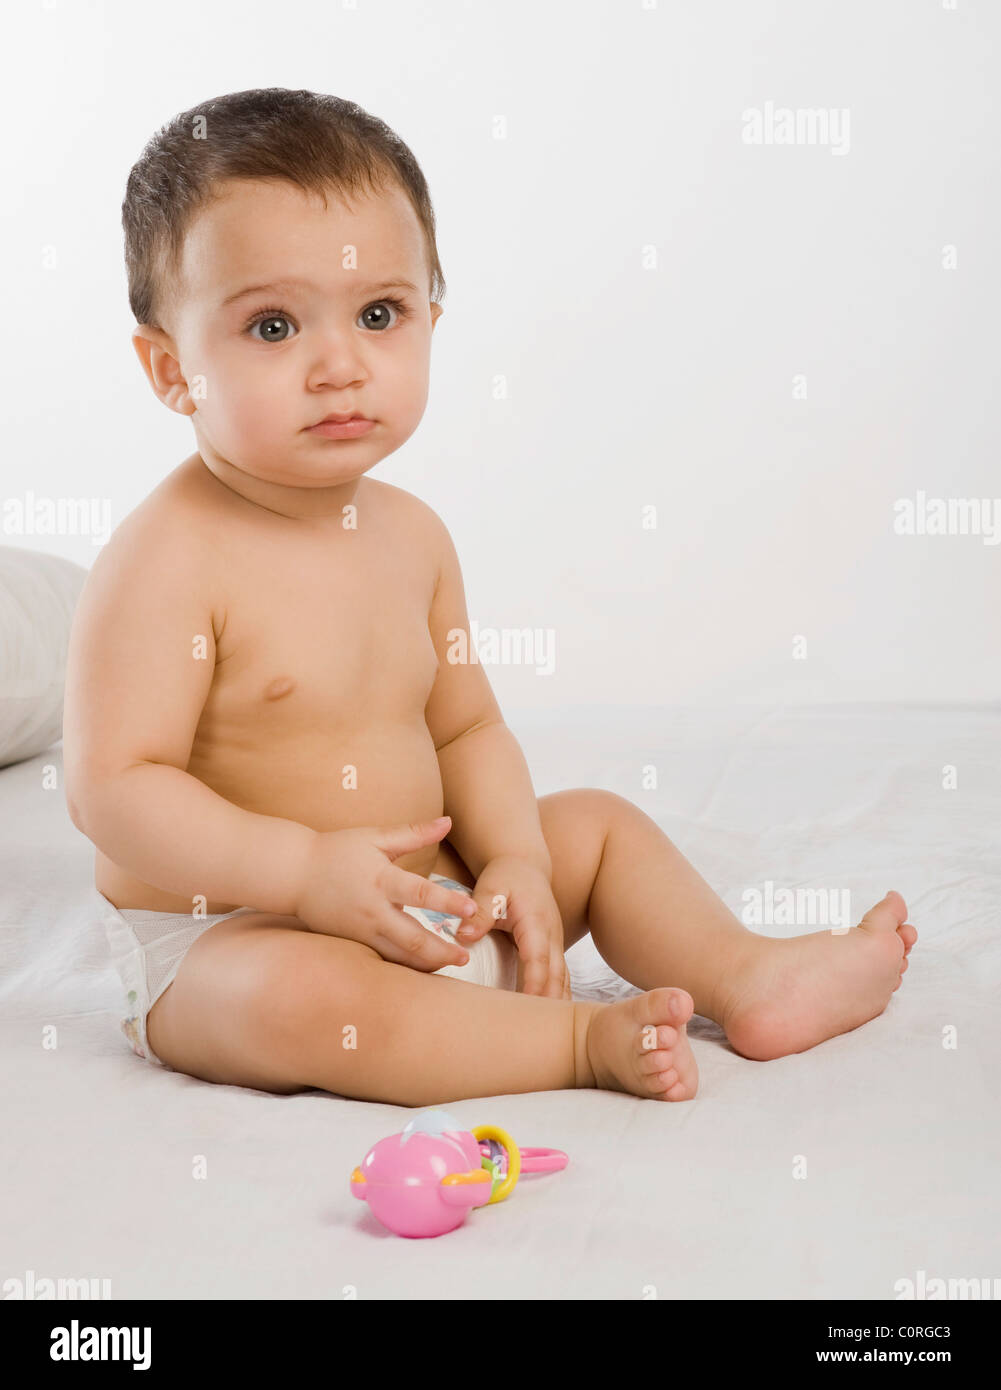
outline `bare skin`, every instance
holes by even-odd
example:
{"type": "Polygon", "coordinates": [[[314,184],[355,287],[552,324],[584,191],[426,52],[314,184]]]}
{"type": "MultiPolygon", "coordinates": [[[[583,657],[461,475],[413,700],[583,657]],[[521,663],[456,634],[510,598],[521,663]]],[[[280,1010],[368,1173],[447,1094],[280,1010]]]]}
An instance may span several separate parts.
{"type": "MultiPolygon", "coordinates": [[[[358,1098],[418,1106],[483,1095],[595,1086],[668,1102],[692,1099],[699,1077],[685,1026],[695,1010],[723,1026],[734,1049],[750,1059],[767,1060],[807,1048],[876,1017],[899,986],[916,933],[905,921],[904,901],[894,892],[845,936],[822,932],[776,942],[748,932],[645,813],[617,796],[595,789],[574,789],[539,798],[539,811],[553,855],[553,887],[566,927],[567,948],[589,930],[608,964],[647,993],[612,1004],[577,1003],[499,991],[385,962],[365,946],[307,932],[295,919],[256,914],[216,924],[191,947],[174,982],[150,1012],[147,1028],[153,1050],[173,1067],[204,1079],[283,1092],[315,1087],[358,1098]],[[357,1029],[357,1047],[344,1049],[344,1028],[357,1029]],[[654,980],[682,979],[690,988],[655,987],[654,980]],[[649,931],[634,930],[649,912],[649,931]]],[[[472,876],[446,842],[439,848],[435,871],[472,885],[472,876]]]]}
{"type": "Polygon", "coordinates": [[[159,399],[194,422],[199,447],[120,526],[93,566],[73,624],[64,723],[68,803],[75,822],[96,844],[96,886],[114,905],[169,912],[257,910],[212,926],[192,946],[146,1021],[150,1046],[165,1063],[200,1079],[285,1093],[309,1088],[404,1105],[576,1086],[608,1088],[669,1102],[693,1098],[699,1077],[685,1027],[693,1011],[717,1021],[738,1053],[760,1061],[804,1050],[879,1015],[900,983],[915,936],[901,895],[892,892],[847,934],[772,940],[747,931],[648,815],[619,795],[586,788],[535,798],[524,757],[502,719],[481,665],[448,660],[450,634],[469,627],[458,564],[441,521],[416,497],[363,474],[409,436],[424,407],[429,339],[440,308],[426,303],[388,338],[362,332],[346,278],[324,299],[301,298],[295,337],[251,344],[238,324],[208,313],[233,279],[260,282],[290,227],[296,231],[286,264],[330,269],[330,245],[360,245],[385,275],[398,266],[420,281],[420,241],[398,196],[323,211],[276,184],[218,200],[192,232],[184,299],[167,328],[137,331],[137,348],[159,399]],[[523,958],[519,992],[491,989],[437,973],[468,958],[399,911],[401,903],[458,913],[464,898],[428,880],[436,872],[486,894],[511,881],[510,917],[495,925],[480,903],[469,948],[488,930],[510,930],[523,958]],[[589,931],[604,960],[645,994],[610,1005],[571,1001],[562,953],[589,931]],[[362,404],[376,410],[376,431],[356,440],[319,440],[305,429],[327,411],[362,404]],[[209,393],[196,399],[187,378],[207,374],[209,393]],[[358,525],[344,528],[345,507],[356,509],[358,525]],[[358,873],[344,856],[358,845],[358,873]],[[447,809],[448,827],[428,824],[447,809]]]}
{"type": "MultiPolygon", "coordinates": [[[[219,483],[196,454],[184,462],[145,503],[157,515],[204,538],[192,584],[212,596],[213,614],[220,623],[211,684],[196,726],[186,771],[229,801],[249,810],[286,818],[320,830],[431,819],[442,812],[442,791],[437,756],[423,716],[438,664],[427,626],[435,575],[433,557],[426,549],[419,503],[397,488],[365,478],[353,498],[361,516],[357,534],[330,536],[331,527],[306,528],[250,504],[219,483]],[[358,768],[358,786],[342,786],[344,767],[358,768]]],[[[157,889],[127,873],[98,849],[95,884],[117,906],[190,913],[190,897],[157,889]]],[[[425,877],[436,871],[436,845],[400,856],[396,863],[425,877]]],[[[207,913],[229,912],[243,903],[210,899],[207,913]]]]}

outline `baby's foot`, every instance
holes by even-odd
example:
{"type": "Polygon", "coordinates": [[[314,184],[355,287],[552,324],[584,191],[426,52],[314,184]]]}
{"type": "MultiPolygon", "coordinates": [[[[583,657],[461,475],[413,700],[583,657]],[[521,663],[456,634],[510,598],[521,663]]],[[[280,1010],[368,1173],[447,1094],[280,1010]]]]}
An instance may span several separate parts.
{"type": "Polygon", "coordinates": [[[689,1100],[695,1096],[699,1073],[686,1032],[686,1024],[693,1012],[693,1000],[685,990],[676,988],[658,988],[646,993],[613,1003],[594,1006],[588,1019],[585,1052],[595,1085],[601,1089],[626,1091],[640,1097],[672,1101],[689,1100]]]}
{"type": "Polygon", "coordinates": [[[907,907],[899,892],[891,891],[865,915],[860,924],[846,933],[818,932],[794,938],[769,940],[753,950],[720,1020],[735,1051],[754,1060],[768,1060],[808,1049],[833,1036],[855,1029],[883,1012],[908,967],[907,957],[918,935],[914,927],[906,922],[907,907]]]}

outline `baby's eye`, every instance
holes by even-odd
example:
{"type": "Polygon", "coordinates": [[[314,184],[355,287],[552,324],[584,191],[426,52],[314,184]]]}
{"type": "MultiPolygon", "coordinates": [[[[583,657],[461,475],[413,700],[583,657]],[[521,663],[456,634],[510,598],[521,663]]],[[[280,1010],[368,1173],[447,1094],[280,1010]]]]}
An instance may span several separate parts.
{"type": "Polygon", "coordinates": [[[259,317],[248,326],[248,330],[262,341],[275,343],[284,341],[290,336],[288,331],[292,326],[289,319],[281,314],[268,312],[259,317]],[[258,328],[262,328],[264,332],[260,334],[255,333],[258,328]]]}
{"type": "Polygon", "coordinates": [[[400,318],[406,317],[409,312],[406,305],[397,299],[387,299],[374,303],[363,310],[359,317],[359,321],[364,322],[366,327],[378,332],[384,331],[390,324],[389,309],[400,318]]]}

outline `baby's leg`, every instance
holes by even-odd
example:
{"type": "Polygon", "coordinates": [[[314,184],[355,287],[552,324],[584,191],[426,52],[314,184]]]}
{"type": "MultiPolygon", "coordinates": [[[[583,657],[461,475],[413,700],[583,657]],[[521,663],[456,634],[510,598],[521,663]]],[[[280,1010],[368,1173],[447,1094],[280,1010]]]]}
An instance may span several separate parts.
{"type": "Polygon", "coordinates": [[[553,864],[553,889],[564,922],[566,947],[589,930],[602,957],[625,979],[646,990],[670,983],[691,993],[696,1012],[719,1022],[737,1051],[760,1061],[800,1051],[854,1028],[882,1013],[907,968],[907,955],[917,937],[900,894],[892,893],[868,912],[860,925],[836,936],[829,930],[787,939],[768,938],[747,930],[651,818],[627,799],[599,789],[573,789],[539,798],[540,819],[553,864]]]}
{"type": "Polygon", "coordinates": [[[680,1100],[694,1096],[697,1072],[683,1031],[693,1003],[683,990],[661,989],[612,1005],[557,1000],[494,989],[387,962],[366,945],[307,931],[295,918],[257,912],[219,922],[204,933],[188,951],[174,981],[151,1009],[146,1028],[152,1050],[169,1066],[205,1080],[285,1093],[318,1087],[344,1096],[407,1106],[422,1106],[481,1096],[586,1086],[628,1091],[649,1098],[680,1100]]]}

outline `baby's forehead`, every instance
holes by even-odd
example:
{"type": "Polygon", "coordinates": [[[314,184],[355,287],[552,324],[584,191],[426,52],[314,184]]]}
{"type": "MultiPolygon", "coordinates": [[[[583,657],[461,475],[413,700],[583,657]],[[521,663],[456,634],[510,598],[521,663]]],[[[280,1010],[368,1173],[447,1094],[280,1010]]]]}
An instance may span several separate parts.
{"type": "Polygon", "coordinates": [[[426,262],[422,229],[408,197],[396,184],[361,193],[306,192],[283,180],[230,180],[214,189],[211,200],[195,214],[184,238],[180,260],[180,282],[186,292],[203,302],[220,295],[223,299],[244,286],[318,272],[329,277],[333,271],[358,272],[359,281],[405,277],[420,285],[426,262]]]}

